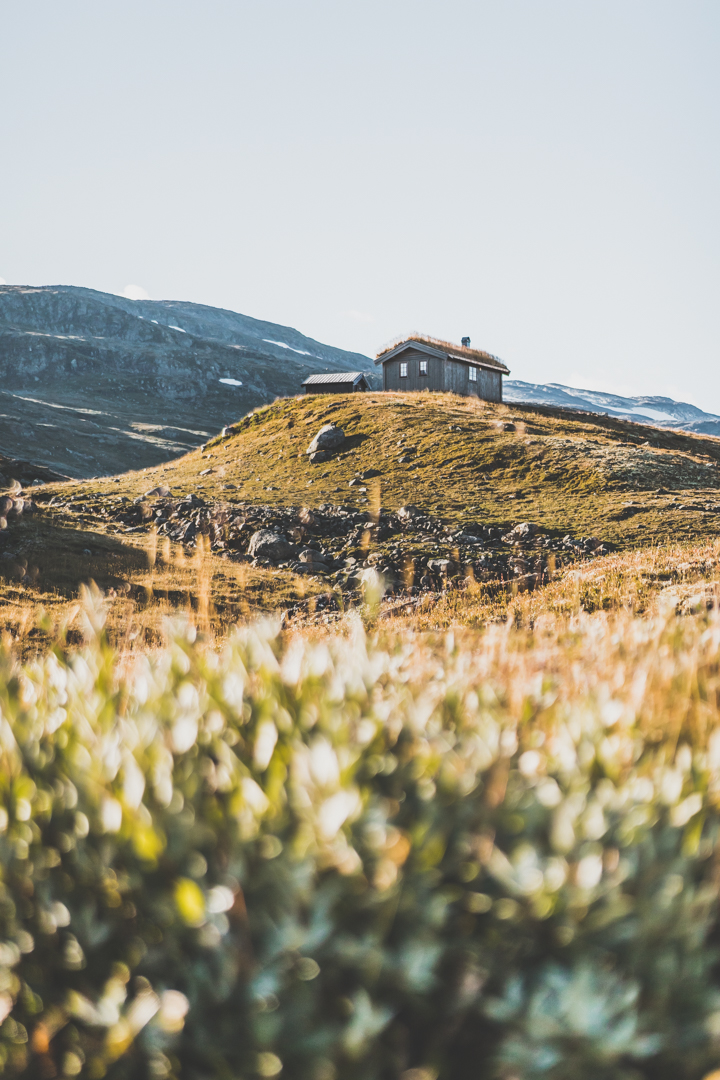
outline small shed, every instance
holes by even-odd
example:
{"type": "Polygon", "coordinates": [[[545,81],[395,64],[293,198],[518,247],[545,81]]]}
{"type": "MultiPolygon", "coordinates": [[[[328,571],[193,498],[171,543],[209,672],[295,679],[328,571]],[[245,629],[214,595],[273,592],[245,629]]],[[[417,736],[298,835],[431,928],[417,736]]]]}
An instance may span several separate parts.
{"type": "Polygon", "coordinates": [[[383,367],[383,390],[412,391],[426,390],[450,392],[465,396],[475,396],[490,402],[502,402],[502,376],[510,374],[507,366],[496,357],[482,350],[470,348],[470,338],[463,338],[463,345],[457,345],[421,334],[413,333],[387,345],[378,353],[375,364],[383,367]]]}
{"type": "Polygon", "coordinates": [[[370,389],[365,375],[361,372],[341,372],[339,373],[327,373],[311,375],[302,383],[306,394],[322,394],[341,393],[364,392],[370,389]]]}

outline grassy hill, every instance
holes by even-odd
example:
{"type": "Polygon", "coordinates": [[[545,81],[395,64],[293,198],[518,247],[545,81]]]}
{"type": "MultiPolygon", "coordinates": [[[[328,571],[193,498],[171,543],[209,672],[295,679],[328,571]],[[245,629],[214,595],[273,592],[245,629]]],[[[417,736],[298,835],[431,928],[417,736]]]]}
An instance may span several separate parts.
{"type": "MultiPolygon", "coordinates": [[[[362,567],[374,566],[383,572],[401,608],[407,593],[423,626],[462,621],[465,599],[448,607],[448,594],[469,575],[485,597],[472,601],[473,621],[480,621],[488,597],[505,612],[508,595],[539,586],[592,557],[595,578],[605,552],[612,560],[642,549],[689,543],[712,548],[720,519],[720,442],[714,439],[535,406],[498,406],[447,395],[373,394],[285,398],[246,415],[228,431],[170,464],[96,480],[49,484],[33,490],[41,513],[11,523],[0,539],[0,568],[17,632],[32,619],[39,603],[67,617],[81,582],[93,579],[111,595],[117,631],[126,634],[133,616],[148,640],[155,640],[162,615],[189,608],[217,632],[253,611],[296,607],[323,593],[341,608],[352,602],[362,567]],[[248,541],[256,529],[277,528],[295,544],[295,554],[278,566],[248,556],[248,541]],[[328,461],[311,465],[306,450],[317,430],[331,419],[346,432],[346,444],[328,461]],[[410,503],[420,508],[417,525],[402,524],[395,511],[410,503]],[[539,531],[522,541],[509,535],[514,526],[529,520],[539,531]],[[297,553],[308,545],[328,566],[299,563],[297,553]],[[314,524],[302,523],[299,513],[304,506],[314,512],[314,524]],[[169,493],[146,495],[159,486],[169,493]]],[[[688,562],[681,550],[669,563],[688,562]]]]}
{"type": "Polygon", "coordinates": [[[545,529],[597,535],[620,547],[716,534],[720,507],[720,441],[602,417],[594,418],[533,406],[498,406],[446,394],[318,396],[282,399],[241,419],[232,435],[217,438],[169,465],[124,475],[118,480],[76,484],[76,494],[110,491],[136,498],[160,481],[178,495],[193,493],[209,498],[284,506],[318,506],[325,503],[348,503],[363,508],[378,489],[382,505],[394,510],[409,502],[445,519],[459,522],[480,520],[503,526],[530,518],[545,529]],[[305,450],[319,427],[333,420],[348,436],[347,446],[326,463],[310,464],[305,450]],[[350,482],[373,468],[379,475],[352,487],[350,482]]]}

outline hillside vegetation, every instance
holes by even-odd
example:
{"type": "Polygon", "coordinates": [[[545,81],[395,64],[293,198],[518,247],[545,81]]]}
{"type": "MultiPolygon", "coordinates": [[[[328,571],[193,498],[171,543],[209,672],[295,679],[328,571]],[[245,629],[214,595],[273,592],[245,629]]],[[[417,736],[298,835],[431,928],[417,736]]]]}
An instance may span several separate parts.
{"type": "Polygon", "coordinates": [[[125,633],[136,615],[133,640],[157,642],[163,616],[178,608],[202,615],[207,632],[220,633],[253,611],[288,609],[307,614],[317,603],[338,615],[362,599],[364,566],[379,571],[388,615],[403,615],[428,628],[504,617],[516,593],[529,591],[554,584],[549,596],[582,594],[567,576],[571,569],[594,582],[585,600],[603,608],[627,600],[627,582],[638,603],[656,589],[699,581],[712,561],[720,511],[719,473],[720,445],[716,440],[602,418],[572,417],[546,408],[492,405],[445,395],[363,394],[282,399],[252,413],[184,457],[168,465],[98,480],[46,485],[29,489],[38,512],[12,521],[0,536],[7,624],[22,636],[41,604],[62,621],[70,615],[81,583],[93,578],[112,598],[117,612],[109,621],[125,633]],[[311,464],[306,450],[317,430],[332,419],[346,432],[345,444],[328,460],[311,464]],[[276,529],[295,551],[279,562],[253,558],[248,549],[254,531],[276,529]],[[642,572],[630,555],[649,550],[642,572]],[[535,530],[519,536],[514,527],[528,520],[535,530]],[[408,504],[417,508],[410,519],[397,514],[408,504]]]}

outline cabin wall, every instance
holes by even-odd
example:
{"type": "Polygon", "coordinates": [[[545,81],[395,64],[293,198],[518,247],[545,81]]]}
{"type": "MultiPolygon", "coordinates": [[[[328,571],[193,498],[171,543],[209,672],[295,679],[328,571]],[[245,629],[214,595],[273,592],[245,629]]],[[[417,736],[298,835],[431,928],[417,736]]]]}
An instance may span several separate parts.
{"type": "Polygon", "coordinates": [[[471,382],[469,376],[469,365],[455,361],[448,360],[445,365],[445,391],[465,396],[475,396],[490,402],[502,402],[502,377],[501,373],[482,368],[476,368],[477,374],[477,382],[471,382]]]}
{"type": "Polygon", "coordinates": [[[480,368],[478,371],[477,394],[484,400],[498,403],[502,402],[502,373],[480,368]]]}
{"type": "Polygon", "coordinates": [[[469,365],[461,362],[433,357],[419,350],[407,349],[399,356],[383,364],[383,389],[387,391],[420,391],[425,390],[444,391],[464,396],[475,396],[490,402],[502,402],[502,373],[477,367],[477,382],[471,382],[468,375],[469,365]],[[425,377],[419,374],[419,360],[428,360],[428,373],[425,377]],[[400,378],[400,363],[407,363],[407,377],[400,378]]]}
{"type": "Polygon", "coordinates": [[[383,389],[390,391],[421,391],[425,390],[442,391],[444,387],[443,359],[429,355],[420,350],[407,349],[398,357],[388,361],[383,366],[383,389]],[[420,360],[426,360],[428,367],[428,375],[420,375],[420,360]],[[400,363],[407,363],[408,377],[400,378],[400,363]]]}

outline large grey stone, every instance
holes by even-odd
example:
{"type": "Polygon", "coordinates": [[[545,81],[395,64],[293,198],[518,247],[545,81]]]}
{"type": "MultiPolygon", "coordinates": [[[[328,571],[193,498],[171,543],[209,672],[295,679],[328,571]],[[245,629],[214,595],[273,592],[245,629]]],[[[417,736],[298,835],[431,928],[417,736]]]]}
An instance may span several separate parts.
{"type": "Polygon", "coordinates": [[[313,454],[319,451],[328,451],[335,450],[341,447],[345,441],[345,436],[344,431],[333,423],[329,423],[320,429],[308,447],[306,453],[313,454]]]}
{"type": "Polygon", "coordinates": [[[265,529],[254,533],[251,538],[247,554],[254,558],[266,558],[274,562],[279,562],[290,558],[296,553],[296,547],[277,531],[265,529]]]}

